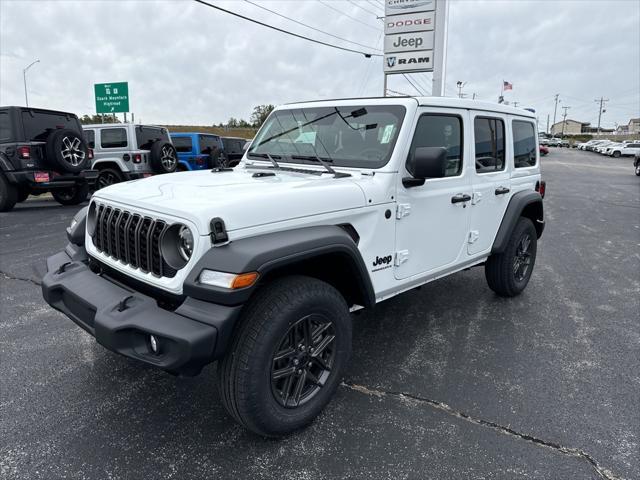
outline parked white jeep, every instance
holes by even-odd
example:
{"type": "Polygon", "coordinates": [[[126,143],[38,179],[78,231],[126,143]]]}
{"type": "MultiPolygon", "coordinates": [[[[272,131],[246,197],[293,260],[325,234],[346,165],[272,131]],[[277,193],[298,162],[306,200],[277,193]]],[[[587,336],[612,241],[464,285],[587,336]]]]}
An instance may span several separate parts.
{"type": "Polygon", "coordinates": [[[99,189],[88,206],[77,214],[67,231],[70,242],[64,251],[49,258],[42,288],[45,300],[95,337],[106,348],[177,374],[193,375],[216,359],[221,400],[235,420],[261,435],[280,436],[306,425],[323,409],[337,388],[351,351],[351,311],[369,307],[422,284],[470,267],[484,265],[488,286],[500,296],[515,296],[525,289],[534,268],[537,241],[544,228],[542,196],[546,185],[541,181],[535,116],[526,111],[502,105],[456,99],[407,97],[310,102],[279,107],[268,118],[237,168],[174,173],[99,189]]]}
{"type": "Polygon", "coordinates": [[[103,188],[120,182],[148,177],[155,174],[171,173],[177,170],[178,158],[167,129],[160,126],[128,124],[94,124],[83,126],[84,137],[88,145],[93,151],[92,169],[98,170],[98,178],[96,184],[96,189],[103,188]]]}

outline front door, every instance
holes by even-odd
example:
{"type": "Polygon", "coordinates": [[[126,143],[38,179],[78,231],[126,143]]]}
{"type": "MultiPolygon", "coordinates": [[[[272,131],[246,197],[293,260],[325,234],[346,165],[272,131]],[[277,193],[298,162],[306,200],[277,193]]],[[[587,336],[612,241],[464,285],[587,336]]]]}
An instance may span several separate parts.
{"type": "Polygon", "coordinates": [[[471,222],[468,243],[468,251],[470,255],[490,250],[507,206],[511,195],[510,166],[508,159],[512,157],[511,145],[507,146],[506,137],[507,117],[496,113],[471,112],[470,121],[474,134],[470,143],[471,151],[471,157],[475,166],[471,168],[472,172],[473,194],[471,209],[471,222]]]}
{"type": "Polygon", "coordinates": [[[470,214],[471,187],[469,178],[470,170],[464,163],[468,151],[462,139],[468,138],[467,113],[449,109],[423,108],[419,113],[414,135],[407,160],[407,171],[400,175],[409,176],[413,157],[416,147],[443,147],[447,148],[448,166],[445,178],[427,179],[422,186],[406,187],[401,184],[398,188],[398,208],[396,224],[396,236],[395,275],[397,279],[434,274],[454,265],[467,255],[465,247],[468,233],[470,214]]]}

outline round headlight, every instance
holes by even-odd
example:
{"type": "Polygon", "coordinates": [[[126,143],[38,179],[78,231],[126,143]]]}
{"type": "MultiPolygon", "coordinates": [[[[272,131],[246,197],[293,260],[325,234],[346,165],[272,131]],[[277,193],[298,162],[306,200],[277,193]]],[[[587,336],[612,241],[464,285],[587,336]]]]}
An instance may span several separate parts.
{"type": "Polygon", "coordinates": [[[190,229],[186,226],[182,226],[179,231],[178,236],[178,249],[181,256],[187,262],[191,256],[193,252],[194,242],[194,238],[192,233],[190,229]]]}

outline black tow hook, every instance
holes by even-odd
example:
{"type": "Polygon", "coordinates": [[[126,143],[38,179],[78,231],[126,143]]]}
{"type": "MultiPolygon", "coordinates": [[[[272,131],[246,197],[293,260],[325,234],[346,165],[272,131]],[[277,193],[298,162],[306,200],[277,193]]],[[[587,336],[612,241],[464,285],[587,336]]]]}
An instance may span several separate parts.
{"type": "Polygon", "coordinates": [[[118,312],[122,312],[130,307],[127,305],[128,301],[134,298],[132,295],[126,297],[119,302],[117,310],[118,312]]]}

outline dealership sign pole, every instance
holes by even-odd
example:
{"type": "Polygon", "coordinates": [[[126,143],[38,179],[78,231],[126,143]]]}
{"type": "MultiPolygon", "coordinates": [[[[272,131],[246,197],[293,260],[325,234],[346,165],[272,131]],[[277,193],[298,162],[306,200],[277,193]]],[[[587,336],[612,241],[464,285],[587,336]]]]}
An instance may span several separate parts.
{"type": "Polygon", "coordinates": [[[422,72],[433,72],[433,79],[432,96],[444,96],[446,49],[448,6],[448,0],[385,0],[385,34],[383,71],[384,69],[384,97],[387,92],[387,75],[422,72]]]}

